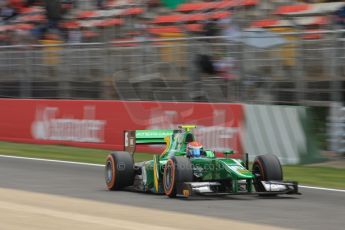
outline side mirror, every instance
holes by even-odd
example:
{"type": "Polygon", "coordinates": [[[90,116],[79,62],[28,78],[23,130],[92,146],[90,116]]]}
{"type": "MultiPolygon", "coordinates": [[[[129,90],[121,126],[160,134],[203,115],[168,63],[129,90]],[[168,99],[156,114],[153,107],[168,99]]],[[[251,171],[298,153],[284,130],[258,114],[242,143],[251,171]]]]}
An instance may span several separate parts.
{"type": "Polygon", "coordinates": [[[228,151],[224,151],[223,154],[227,157],[229,155],[231,155],[235,153],[234,150],[226,150],[228,151]]]}

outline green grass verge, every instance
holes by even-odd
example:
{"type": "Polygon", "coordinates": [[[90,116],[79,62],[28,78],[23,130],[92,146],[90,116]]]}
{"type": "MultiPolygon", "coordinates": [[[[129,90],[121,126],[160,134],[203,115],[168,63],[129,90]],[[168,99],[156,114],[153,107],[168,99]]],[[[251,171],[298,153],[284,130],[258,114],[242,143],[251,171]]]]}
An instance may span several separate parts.
{"type": "Polygon", "coordinates": [[[297,181],[301,184],[306,185],[326,187],[332,188],[345,189],[345,169],[334,168],[328,167],[321,167],[301,165],[292,166],[284,166],[283,168],[285,180],[293,180],[297,181]]]}
{"type": "MultiPolygon", "coordinates": [[[[108,155],[110,151],[93,149],[69,147],[65,146],[45,145],[22,144],[16,143],[0,142],[0,155],[9,155],[36,158],[41,158],[59,160],[104,164],[106,156],[108,155]]],[[[339,169],[327,167],[318,167],[302,165],[298,165],[294,166],[283,166],[285,180],[292,180],[297,181],[301,184],[315,186],[320,186],[324,187],[345,189],[345,169],[339,169]]],[[[152,159],[152,154],[139,153],[135,155],[135,161],[143,161],[152,159]]]]}
{"type": "MultiPolygon", "coordinates": [[[[0,155],[8,155],[25,157],[36,158],[40,158],[58,160],[70,161],[101,164],[104,164],[106,157],[111,151],[85,148],[80,148],[64,146],[50,145],[43,145],[25,144],[4,142],[0,142],[0,155]]],[[[143,161],[149,159],[153,159],[152,154],[135,154],[135,161],[143,161]]]]}

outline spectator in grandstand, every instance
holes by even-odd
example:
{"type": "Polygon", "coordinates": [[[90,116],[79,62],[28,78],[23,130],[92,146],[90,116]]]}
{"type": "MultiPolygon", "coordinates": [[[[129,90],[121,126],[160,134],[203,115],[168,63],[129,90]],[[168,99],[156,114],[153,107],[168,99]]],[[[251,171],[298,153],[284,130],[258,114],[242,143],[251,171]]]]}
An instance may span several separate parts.
{"type": "Polygon", "coordinates": [[[216,73],[213,60],[211,56],[206,54],[199,54],[196,59],[196,64],[200,72],[205,74],[214,75],[216,73]]]}
{"type": "Polygon", "coordinates": [[[60,0],[44,0],[44,2],[46,10],[46,14],[48,21],[47,29],[59,29],[59,23],[62,17],[62,11],[61,4],[60,0]]]}
{"type": "Polygon", "coordinates": [[[229,80],[238,78],[238,76],[233,72],[236,72],[237,68],[236,67],[234,58],[227,56],[220,58],[214,62],[214,66],[216,74],[220,77],[224,79],[228,79],[229,80]]]}
{"type": "Polygon", "coordinates": [[[220,27],[222,31],[222,36],[227,36],[225,37],[232,38],[238,36],[238,35],[240,32],[240,27],[230,19],[224,19],[219,22],[220,27]]]}
{"type": "Polygon", "coordinates": [[[345,29],[345,6],[341,7],[335,14],[335,18],[336,22],[341,28],[345,29]]]}
{"type": "Polygon", "coordinates": [[[48,68],[49,76],[55,78],[58,76],[57,71],[58,65],[60,62],[60,54],[59,52],[62,48],[58,45],[62,44],[62,39],[61,39],[59,34],[54,31],[48,31],[45,35],[44,39],[40,41],[42,45],[47,45],[44,49],[44,55],[43,57],[44,63],[48,68]]]}
{"type": "Polygon", "coordinates": [[[97,0],[97,6],[99,9],[103,9],[104,7],[104,2],[106,1],[102,0],[97,0]]]}
{"type": "Polygon", "coordinates": [[[27,0],[26,3],[27,6],[31,6],[35,4],[37,1],[38,0],[27,0]]]}
{"type": "Polygon", "coordinates": [[[207,20],[204,25],[203,27],[204,35],[207,36],[218,36],[219,34],[219,30],[220,32],[217,21],[216,19],[211,19],[213,20],[207,20]]]}
{"type": "Polygon", "coordinates": [[[2,20],[6,21],[12,18],[17,15],[17,13],[14,7],[8,2],[6,4],[6,2],[2,4],[1,9],[0,16],[2,19],[2,20]]]}

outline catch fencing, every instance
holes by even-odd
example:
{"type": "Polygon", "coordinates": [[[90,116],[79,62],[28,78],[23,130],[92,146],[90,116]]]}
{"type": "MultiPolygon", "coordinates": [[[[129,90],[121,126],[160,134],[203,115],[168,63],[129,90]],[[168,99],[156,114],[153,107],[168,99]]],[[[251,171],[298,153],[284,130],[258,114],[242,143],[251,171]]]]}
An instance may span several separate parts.
{"type": "Polygon", "coordinates": [[[10,46],[0,47],[0,97],[17,98],[55,98],[144,100],[181,101],[235,102],[277,104],[328,105],[330,101],[342,101],[344,97],[345,67],[345,30],[289,33],[278,33],[286,41],[281,45],[261,48],[246,42],[254,38],[260,43],[260,34],[235,40],[228,37],[193,37],[173,39],[145,40],[139,38],[131,41],[104,43],[63,44],[49,45],[10,46]]]}

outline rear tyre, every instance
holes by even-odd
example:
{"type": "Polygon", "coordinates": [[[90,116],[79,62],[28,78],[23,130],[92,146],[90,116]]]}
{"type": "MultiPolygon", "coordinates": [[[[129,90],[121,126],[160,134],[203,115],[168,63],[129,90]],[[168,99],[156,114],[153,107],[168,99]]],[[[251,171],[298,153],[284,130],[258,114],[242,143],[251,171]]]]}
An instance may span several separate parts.
{"type": "Polygon", "coordinates": [[[181,193],[184,182],[192,182],[193,180],[193,174],[192,165],[189,159],[183,156],[176,156],[178,157],[173,157],[168,160],[166,164],[164,169],[163,180],[163,185],[165,194],[171,198],[176,197],[177,194],[181,193]]]}
{"type": "Polygon", "coordinates": [[[105,167],[105,179],[107,187],[110,190],[119,190],[125,187],[132,185],[134,181],[135,172],[134,171],[134,162],[133,158],[131,154],[127,152],[113,152],[107,156],[105,167]]]}
{"type": "Polygon", "coordinates": [[[253,164],[252,168],[252,172],[255,176],[254,183],[255,190],[258,192],[264,192],[266,191],[264,187],[261,182],[262,181],[282,181],[283,179],[283,174],[281,165],[279,159],[274,155],[269,154],[271,155],[261,155],[256,157],[253,164]]]}

